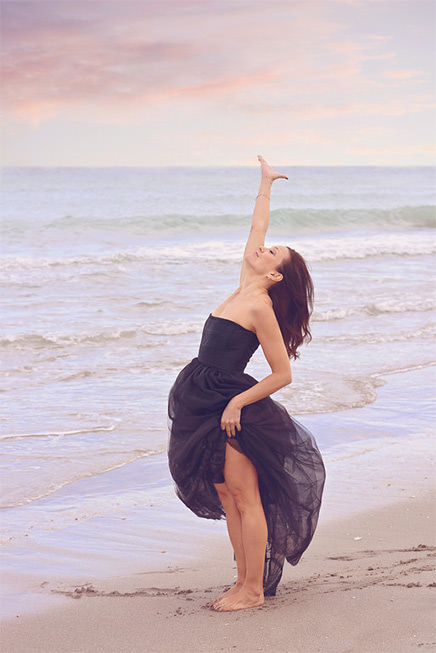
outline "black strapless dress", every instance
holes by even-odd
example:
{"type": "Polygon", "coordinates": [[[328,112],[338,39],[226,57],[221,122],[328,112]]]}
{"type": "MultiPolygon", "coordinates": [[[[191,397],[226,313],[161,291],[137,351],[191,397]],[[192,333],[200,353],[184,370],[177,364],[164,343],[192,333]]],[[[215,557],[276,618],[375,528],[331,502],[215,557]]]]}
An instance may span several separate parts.
{"type": "MultiPolygon", "coordinates": [[[[180,372],[170,392],[168,405],[170,433],[168,457],[171,474],[175,482],[177,495],[198,517],[213,519],[225,518],[225,514],[213,484],[224,481],[223,473],[227,435],[220,427],[221,415],[230,399],[258,382],[243,371],[259,344],[256,335],[235,322],[210,315],[205,324],[198,356],[180,372]]],[[[312,539],[317,523],[325,477],[324,465],[313,436],[307,429],[292,418],[281,404],[268,397],[244,407],[241,413],[241,431],[237,433],[237,445],[256,467],[260,492],[268,526],[268,539],[264,575],[264,591],[266,595],[274,595],[281,577],[285,557],[293,566],[297,563],[312,539]]]]}

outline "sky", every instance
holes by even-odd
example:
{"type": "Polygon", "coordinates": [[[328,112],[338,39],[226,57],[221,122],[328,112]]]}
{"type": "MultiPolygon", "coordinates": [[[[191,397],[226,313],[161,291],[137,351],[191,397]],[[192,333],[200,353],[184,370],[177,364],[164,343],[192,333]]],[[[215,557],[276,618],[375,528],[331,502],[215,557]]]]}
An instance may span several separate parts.
{"type": "Polygon", "coordinates": [[[1,0],[2,108],[2,166],[208,166],[255,165],[258,152],[277,165],[432,165],[435,161],[436,121],[435,51],[436,3],[430,0],[86,0],[1,0]]]}

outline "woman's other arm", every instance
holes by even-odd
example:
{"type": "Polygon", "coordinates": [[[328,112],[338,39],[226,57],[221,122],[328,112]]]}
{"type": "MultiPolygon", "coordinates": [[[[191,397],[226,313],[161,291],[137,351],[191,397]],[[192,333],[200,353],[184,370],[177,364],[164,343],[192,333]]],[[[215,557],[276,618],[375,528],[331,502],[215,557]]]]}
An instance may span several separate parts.
{"type": "Polygon", "coordinates": [[[272,307],[266,304],[255,307],[252,318],[256,328],[256,334],[272,372],[252,387],[232,398],[225,408],[221,418],[221,428],[226,431],[229,438],[235,435],[236,430],[241,431],[240,416],[243,407],[266,397],[292,382],[292,376],[290,363],[279,326],[272,307]]]}

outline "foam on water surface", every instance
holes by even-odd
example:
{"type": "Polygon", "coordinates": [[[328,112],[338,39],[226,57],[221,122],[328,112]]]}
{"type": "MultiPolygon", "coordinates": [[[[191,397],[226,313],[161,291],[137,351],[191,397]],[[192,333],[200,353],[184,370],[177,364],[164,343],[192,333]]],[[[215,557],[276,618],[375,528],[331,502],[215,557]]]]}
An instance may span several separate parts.
{"type": "MultiPolygon", "coordinates": [[[[258,169],[204,170],[76,169],[10,169],[4,173],[1,272],[0,392],[3,400],[0,415],[1,452],[0,467],[8,510],[7,547],[26,546],[25,532],[40,532],[45,547],[55,536],[78,544],[80,536],[96,537],[95,519],[120,524],[123,510],[136,512],[141,496],[162,507],[162,519],[188,521],[172,495],[165,464],[167,433],[166,403],[168,392],[179,370],[196,355],[204,319],[238,285],[238,272],[258,180],[258,169]]],[[[308,258],[315,284],[316,298],[312,327],[313,340],[293,365],[293,384],[276,395],[289,410],[311,426],[333,467],[349,449],[350,432],[357,442],[367,440],[369,427],[377,431],[377,397],[390,386],[412,406],[407,413],[389,392],[392,411],[389,421],[384,419],[371,446],[371,464],[389,448],[382,435],[401,436],[407,449],[415,436],[423,437],[434,421],[427,406],[418,425],[415,412],[427,387],[435,356],[434,239],[435,192],[432,168],[306,168],[289,169],[290,182],[274,185],[269,242],[288,243],[308,258]],[[401,370],[409,373],[383,376],[401,370]]],[[[259,350],[246,370],[258,379],[270,372],[259,350]]],[[[159,532],[159,519],[147,502],[139,519],[153,515],[148,545],[159,532]]],[[[356,470],[365,458],[355,455],[356,470]]]]}

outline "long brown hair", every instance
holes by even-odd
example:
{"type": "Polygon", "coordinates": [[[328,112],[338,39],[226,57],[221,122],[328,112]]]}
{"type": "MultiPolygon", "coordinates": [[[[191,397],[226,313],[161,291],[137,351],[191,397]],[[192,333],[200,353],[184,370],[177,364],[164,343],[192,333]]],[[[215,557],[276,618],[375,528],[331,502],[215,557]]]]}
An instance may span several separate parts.
{"type": "Polygon", "coordinates": [[[282,333],[288,356],[297,359],[300,354],[296,351],[303,342],[309,342],[312,338],[309,325],[309,321],[313,310],[314,290],[313,283],[308,269],[303,257],[293,249],[287,247],[289,255],[277,270],[284,276],[282,280],[269,288],[269,294],[273,303],[273,308],[282,333]]]}

